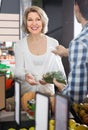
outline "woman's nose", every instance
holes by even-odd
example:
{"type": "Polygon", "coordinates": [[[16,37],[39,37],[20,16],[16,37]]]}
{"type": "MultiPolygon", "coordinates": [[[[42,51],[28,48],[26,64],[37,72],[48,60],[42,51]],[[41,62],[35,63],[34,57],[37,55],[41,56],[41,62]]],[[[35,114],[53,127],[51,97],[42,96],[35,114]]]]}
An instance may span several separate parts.
{"type": "Polygon", "coordinates": [[[37,22],[36,20],[32,20],[34,21],[31,23],[35,25],[37,22]]]}

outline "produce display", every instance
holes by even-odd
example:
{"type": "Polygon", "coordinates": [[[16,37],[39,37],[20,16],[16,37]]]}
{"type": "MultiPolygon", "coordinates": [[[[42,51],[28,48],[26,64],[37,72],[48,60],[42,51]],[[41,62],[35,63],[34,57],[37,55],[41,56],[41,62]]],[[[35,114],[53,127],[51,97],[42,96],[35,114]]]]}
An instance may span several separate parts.
{"type": "Polygon", "coordinates": [[[21,98],[21,103],[23,110],[26,110],[24,111],[28,110],[28,106],[27,102],[33,99],[35,99],[35,92],[27,92],[29,93],[25,93],[21,98]]]}
{"type": "Polygon", "coordinates": [[[7,130],[17,130],[14,128],[10,128],[7,130]]]}
{"type": "MultiPolygon", "coordinates": [[[[69,119],[69,120],[68,124],[69,123],[68,129],[71,130],[88,130],[88,126],[84,124],[77,123],[74,119],[69,119]]],[[[49,130],[54,130],[55,128],[55,120],[51,119],[49,122],[49,130]]]]}
{"type": "Polygon", "coordinates": [[[35,127],[30,127],[29,130],[35,130],[35,127]]]}
{"type": "Polygon", "coordinates": [[[84,124],[88,125],[88,103],[79,103],[81,104],[74,103],[72,106],[76,114],[76,116],[78,116],[82,122],[84,124]]]}
{"type": "Polygon", "coordinates": [[[66,80],[62,73],[63,72],[57,71],[58,72],[52,71],[54,72],[48,72],[44,74],[43,75],[43,80],[48,83],[53,83],[53,80],[54,78],[59,82],[66,84],[66,80]]]}
{"type": "Polygon", "coordinates": [[[28,109],[27,110],[27,114],[30,120],[31,119],[35,119],[35,99],[31,99],[33,100],[29,100],[27,103],[28,109]]]}
{"type": "Polygon", "coordinates": [[[54,130],[55,128],[55,120],[53,119],[52,118],[49,122],[49,130],[54,130]]]}
{"type": "Polygon", "coordinates": [[[69,130],[88,130],[88,126],[84,124],[77,123],[74,119],[69,119],[69,130]]]}
{"type": "Polygon", "coordinates": [[[10,60],[14,59],[14,56],[9,54],[5,55],[0,55],[0,60],[10,60]]]}
{"type": "MultiPolygon", "coordinates": [[[[68,129],[71,130],[88,130],[88,126],[84,124],[80,124],[78,123],[73,119],[69,119],[69,123],[68,121],[69,124],[68,129]]],[[[51,119],[49,122],[49,130],[54,130],[55,128],[55,120],[51,119]]]]}
{"type": "MultiPolygon", "coordinates": [[[[35,130],[35,128],[34,127],[30,127],[29,129],[23,128],[18,129],[20,130],[35,130]]],[[[10,128],[7,130],[17,130],[14,128],[10,128]]]]}
{"type": "Polygon", "coordinates": [[[0,74],[7,74],[7,72],[10,67],[8,65],[4,64],[1,64],[0,62],[0,74]]]}
{"type": "Polygon", "coordinates": [[[3,74],[7,76],[5,77],[9,79],[12,78],[12,73],[10,69],[10,66],[5,64],[0,63],[0,74],[3,74]]]}
{"type": "MultiPolygon", "coordinates": [[[[88,130],[88,126],[84,124],[77,123],[73,118],[70,118],[68,122],[68,130],[88,130]]],[[[50,119],[49,122],[49,130],[54,130],[55,128],[55,120],[54,119],[50,119]]],[[[35,130],[35,126],[33,125],[28,128],[24,128],[26,127],[19,128],[19,130],[35,130]]],[[[16,128],[12,128],[12,127],[7,130],[18,130],[16,128]]]]}
{"type": "Polygon", "coordinates": [[[0,63],[0,74],[4,74],[6,77],[6,90],[10,88],[12,85],[13,80],[12,77],[12,72],[10,70],[10,66],[9,66],[5,64],[0,63]]]}

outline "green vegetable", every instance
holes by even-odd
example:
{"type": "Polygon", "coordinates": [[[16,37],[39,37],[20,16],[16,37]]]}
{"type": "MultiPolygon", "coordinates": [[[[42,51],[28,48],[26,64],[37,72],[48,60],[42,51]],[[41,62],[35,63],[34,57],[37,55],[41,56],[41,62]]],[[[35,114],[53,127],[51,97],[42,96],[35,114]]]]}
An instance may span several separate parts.
{"type": "Polygon", "coordinates": [[[6,73],[10,67],[11,66],[9,66],[5,64],[1,64],[0,62],[0,74],[6,74],[6,73]]]}
{"type": "Polygon", "coordinates": [[[7,130],[17,130],[14,128],[10,128],[7,130]]]}
{"type": "Polygon", "coordinates": [[[25,128],[21,128],[18,130],[28,130],[25,128]]]}
{"type": "Polygon", "coordinates": [[[29,130],[35,130],[35,127],[30,127],[29,130]]]}
{"type": "Polygon", "coordinates": [[[66,84],[66,80],[62,73],[63,72],[57,71],[58,72],[52,71],[54,72],[47,72],[47,73],[43,75],[43,80],[48,83],[53,83],[53,79],[55,78],[58,82],[66,84]]]}

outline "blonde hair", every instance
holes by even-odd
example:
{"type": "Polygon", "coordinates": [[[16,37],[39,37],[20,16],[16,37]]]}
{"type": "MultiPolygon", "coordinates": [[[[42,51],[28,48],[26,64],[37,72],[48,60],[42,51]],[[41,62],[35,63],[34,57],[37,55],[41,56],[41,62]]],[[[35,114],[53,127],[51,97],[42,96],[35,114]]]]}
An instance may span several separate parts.
{"type": "Polygon", "coordinates": [[[30,12],[34,12],[38,13],[38,14],[40,17],[41,18],[43,27],[41,32],[45,34],[46,32],[47,34],[48,28],[48,22],[49,20],[47,15],[44,10],[37,6],[30,6],[32,7],[28,7],[25,11],[24,13],[22,27],[24,32],[26,33],[30,33],[27,28],[27,19],[28,15],[30,12]]]}

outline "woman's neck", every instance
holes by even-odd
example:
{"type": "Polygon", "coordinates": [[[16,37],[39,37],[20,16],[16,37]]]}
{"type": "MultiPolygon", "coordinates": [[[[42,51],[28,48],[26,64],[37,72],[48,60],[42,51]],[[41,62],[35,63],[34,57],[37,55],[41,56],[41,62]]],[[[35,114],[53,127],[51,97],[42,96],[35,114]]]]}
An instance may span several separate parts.
{"type": "Polygon", "coordinates": [[[46,35],[39,35],[35,36],[33,35],[29,35],[27,40],[28,44],[28,47],[31,53],[35,55],[40,55],[45,54],[45,53],[47,49],[47,40],[45,36],[46,35]]]}
{"type": "Polygon", "coordinates": [[[44,36],[43,34],[34,34],[36,35],[32,34],[34,35],[30,34],[29,35],[29,39],[32,41],[37,41],[41,40],[44,36]]]}

